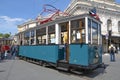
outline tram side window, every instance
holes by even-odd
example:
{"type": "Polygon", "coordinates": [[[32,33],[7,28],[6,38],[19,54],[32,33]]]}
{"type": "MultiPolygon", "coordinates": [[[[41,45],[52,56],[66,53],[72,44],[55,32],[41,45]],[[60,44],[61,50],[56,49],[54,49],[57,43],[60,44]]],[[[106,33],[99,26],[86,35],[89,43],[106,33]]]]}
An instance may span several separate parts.
{"type": "Polygon", "coordinates": [[[35,35],[34,30],[32,30],[31,33],[31,42],[30,40],[31,43],[29,44],[33,45],[34,43],[34,33],[35,35]]]}
{"type": "Polygon", "coordinates": [[[31,32],[31,37],[34,37],[34,33],[35,34],[33,29],[31,32]]]}
{"type": "Polygon", "coordinates": [[[29,42],[30,34],[31,33],[28,32],[24,33],[24,41],[25,39],[24,43],[25,45],[29,45],[29,42]]]}
{"type": "Polygon", "coordinates": [[[71,22],[71,42],[74,43],[85,43],[85,19],[81,19],[79,20],[75,20],[71,22]]]}
{"type": "Polygon", "coordinates": [[[43,28],[36,30],[37,41],[36,39],[37,43],[38,44],[46,44],[46,28],[43,28]]]}
{"type": "Polygon", "coordinates": [[[51,44],[55,44],[55,25],[51,25],[53,26],[48,26],[48,43],[51,44]]]}

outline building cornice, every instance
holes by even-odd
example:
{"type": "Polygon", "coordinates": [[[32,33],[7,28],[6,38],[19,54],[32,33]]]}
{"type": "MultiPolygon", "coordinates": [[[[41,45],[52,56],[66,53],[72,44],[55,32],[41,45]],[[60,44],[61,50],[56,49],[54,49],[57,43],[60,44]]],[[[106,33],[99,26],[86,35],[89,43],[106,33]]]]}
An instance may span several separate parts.
{"type": "Polygon", "coordinates": [[[100,1],[96,2],[97,1],[92,1],[78,0],[74,0],[74,3],[72,0],[72,4],[71,2],[68,7],[65,11],[66,13],[71,14],[72,12],[78,5],[83,6],[87,6],[89,8],[95,7],[108,12],[109,10],[110,12],[110,14],[112,10],[114,14],[115,13],[118,13],[119,15],[120,11],[120,4],[112,3],[105,2],[104,4],[104,1],[100,1]],[[93,5],[94,5],[94,6],[93,7],[93,5]]]}
{"type": "Polygon", "coordinates": [[[37,23],[37,21],[35,20],[30,20],[22,24],[18,25],[18,28],[20,28],[26,25],[32,24],[33,23],[37,23]]]}

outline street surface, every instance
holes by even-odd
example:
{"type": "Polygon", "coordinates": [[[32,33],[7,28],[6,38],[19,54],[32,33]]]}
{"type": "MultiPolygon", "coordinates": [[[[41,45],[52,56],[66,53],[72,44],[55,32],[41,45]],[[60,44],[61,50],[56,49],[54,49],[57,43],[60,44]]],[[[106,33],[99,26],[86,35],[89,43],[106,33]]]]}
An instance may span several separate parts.
{"type": "Polygon", "coordinates": [[[58,71],[58,70],[52,68],[44,67],[31,63],[21,60],[5,60],[0,62],[0,80],[120,80],[120,54],[116,54],[116,62],[110,62],[110,60],[109,55],[105,55],[107,54],[103,55],[103,62],[105,63],[106,67],[105,71],[103,68],[101,68],[96,70],[92,72],[87,74],[79,73],[71,73],[62,71],[58,71]]]}

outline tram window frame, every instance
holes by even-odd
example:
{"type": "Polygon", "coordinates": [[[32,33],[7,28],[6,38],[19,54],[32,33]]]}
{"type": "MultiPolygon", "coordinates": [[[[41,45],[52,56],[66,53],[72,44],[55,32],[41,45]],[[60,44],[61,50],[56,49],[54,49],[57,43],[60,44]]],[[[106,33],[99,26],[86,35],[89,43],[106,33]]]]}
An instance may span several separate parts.
{"type": "Polygon", "coordinates": [[[98,23],[94,21],[92,21],[92,44],[98,45],[98,27],[98,23]],[[97,31],[95,31],[94,32],[96,32],[97,35],[94,36],[93,30],[93,29],[97,31]]]}
{"type": "Polygon", "coordinates": [[[25,32],[24,35],[24,45],[29,45],[30,32],[28,31],[29,32],[25,32]]]}
{"type": "Polygon", "coordinates": [[[35,33],[35,31],[33,29],[31,32],[31,37],[34,37],[35,33]]]}
{"type": "Polygon", "coordinates": [[[91,28],[92,20],[88,18],[88,43],[91,44],[91,38],[92,40],[91,32],[91,28]]]}
{"type": "Polygon", "coordinates": [[[83,19],[79,19],[71,21],[71,41],[72,45],[74,43],[85,43],[86,39],[85,41],[85,33],[86,35],[85,30],[85,18],[81,18],[83,19]],[[82,22],[83,23],[80,22],[81,20],[82,22]]]}
{"type": "Polygon", "coordinates": [[[68,23],[66,22],[62,23],[60,23],[61,31],[61,44],[66,44],[68,41],[68,32],[67,34],[68,30],[67,32],[68,23]]]}
{"type": "Polygon", "coordinates": [[[98,32],[99,40],[99,44],[102,45],[102,39],[101,30],[101,26],[102,25],[98,24],[98,32]]]}
{"type": "Polygon", "coordinates": [[[29,38],[30,36],[30,32],[25,32],[24,35],[25,38],[29,38]]]}
{"type": "Polygon", "coordinates": [[[45,28],[41,28],[36,30],[37,42],[38,46],[40,44],[46,44],[46,26],[45,28]],[[45,39],[44,37],[45,35],[45,39]]]}
{"type": "Polygon", "coordinates": [[[53,26],[48,26],[48,44],[55,44],[55,25],[51,25],[53,26]]]}

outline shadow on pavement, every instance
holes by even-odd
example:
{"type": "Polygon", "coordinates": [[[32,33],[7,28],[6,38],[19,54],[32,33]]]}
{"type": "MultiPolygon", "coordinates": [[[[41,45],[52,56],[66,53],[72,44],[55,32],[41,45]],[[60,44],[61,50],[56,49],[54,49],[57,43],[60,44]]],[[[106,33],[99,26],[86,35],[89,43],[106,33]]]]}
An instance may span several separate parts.
{"type": "MultiPolygon", "coordinates": [[[[107,74],[106,69],[109,65],[110,64],[105,64],[105,69],[103,68],[99,68],[95,70],[89,71],[88,69],[87,71],[79,70],[70,71],[58,70],[60,73],[67,75],[73,75],[81,77],[84,77],[93,78],[101,74],[106,74],[106,72],[107,74]]],[[[48,68],[52,68],[53,69],[52,67],[48,67],[48,68]]]]}
{"type": "Polygon", "coordinates": [[[2,72],[5,72],[5,70],[0,70],[0,74],[2,72]]]}
{"type": "Polygon", "coordinates": [[[9,62],[7,60],[0,60],[0,64],[1,63],[9,62]]]}
{"type": "Polygon", "coordinates": [[[101,74],[106,74],[106,72],[107,74],[106,69],[109,65],[110,64],[105,64],[105,69],[103,68],[99,68],[89,73],[84,74],[82,75],[86,76],[90,78],[93,78],[101,74]]]}

